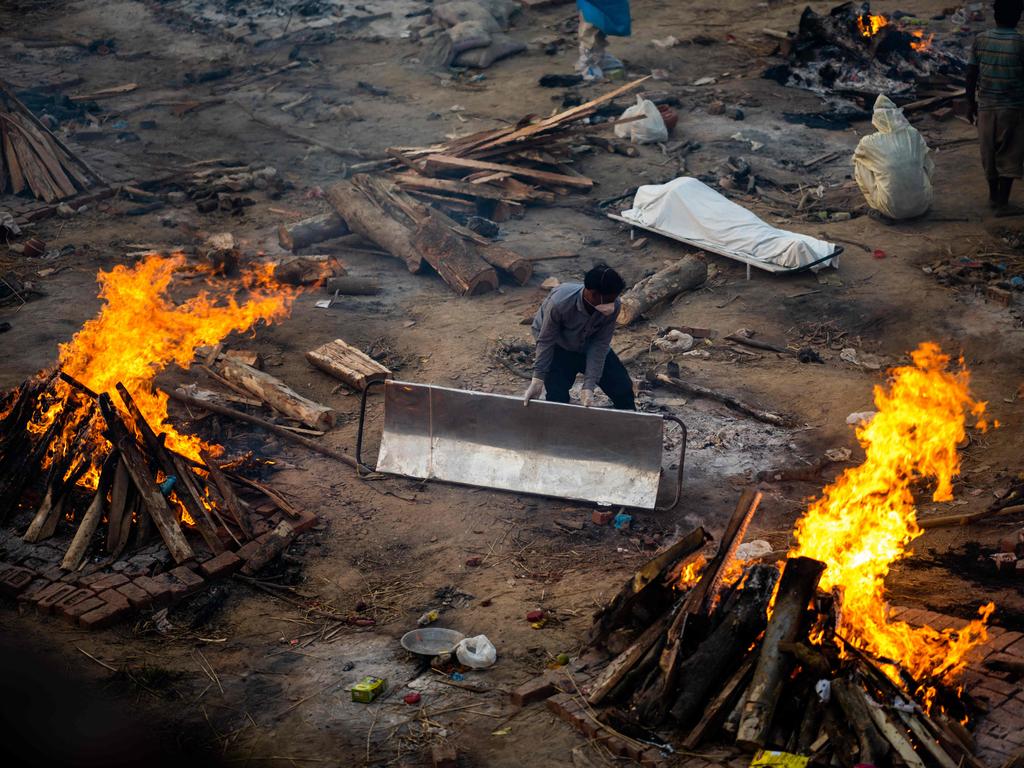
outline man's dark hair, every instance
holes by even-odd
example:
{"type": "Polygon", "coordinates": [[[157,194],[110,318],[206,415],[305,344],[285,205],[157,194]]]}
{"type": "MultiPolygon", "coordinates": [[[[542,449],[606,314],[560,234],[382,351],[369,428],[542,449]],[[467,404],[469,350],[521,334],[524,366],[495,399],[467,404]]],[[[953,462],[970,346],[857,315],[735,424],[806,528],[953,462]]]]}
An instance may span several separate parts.
{"type": "Polygon", "coordinates": [[[997,25],[1004,27],[1015,27],[1019,22],[1024,11],[1024,0],[995,0],[994,5],[994,15],[997,25]]]}
{"type": "Polygon", "coordinates": [[[614,269],[604,264],[598,264],[587,272],[584,279],[584,287],[597,292],[604,296],[620,295],[625,287],[625,281],[614,269]]]}

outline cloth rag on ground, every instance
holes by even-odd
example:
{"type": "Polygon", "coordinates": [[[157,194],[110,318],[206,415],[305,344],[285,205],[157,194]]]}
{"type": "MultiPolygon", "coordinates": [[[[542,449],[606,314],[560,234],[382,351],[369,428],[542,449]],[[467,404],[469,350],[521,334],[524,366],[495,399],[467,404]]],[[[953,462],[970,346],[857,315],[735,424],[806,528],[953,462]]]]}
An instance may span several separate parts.
{"type": "Polygon", "coordinates": [[[837,266],[838,249],[835,245],[809,236],[776,228],[763,221],[752,212],[729,200],[697,179],[690,177],[680,177],[662,185],[642,185],[635,195],[632,208],[622,212],[621,218],[640,227],[680,240],[714,253],[749,263],[756,262],[788,270],[837,266]]]}
{"type": "Polygon", "coordinates": [[[919,132],[908,122],[901,109],[885,96],[880,94],[875,103],[872,122],[877,132],[861,139],[853,155],[855,179],[869,207],[893,219],[906,219],[921,215],[930,208],[933,198],[932,176],[935,164],[929,156],[929,148],[919,132]]]}
{"type": "Polygon", "coordinates": [[[631,36],[631,20],[629,4],[628,0],[577,0],[577,6],[585,21],[600,29],[604,34],[614,36],[631,36]]]}

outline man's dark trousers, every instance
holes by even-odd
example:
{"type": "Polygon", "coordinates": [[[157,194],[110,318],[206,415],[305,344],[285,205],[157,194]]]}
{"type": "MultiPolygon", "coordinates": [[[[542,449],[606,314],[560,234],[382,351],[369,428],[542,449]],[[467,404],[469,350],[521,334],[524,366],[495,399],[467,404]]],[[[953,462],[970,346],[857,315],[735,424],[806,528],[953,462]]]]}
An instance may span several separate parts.
{"type": "MultiPolygon", "coordinates": [[[[571,352],[555,345],[551,367],[544,379],[547,401],[569,403],[570,399],[569,391],[575,381],[577,375],[586,372],[586,353],[571,352]]],[[[602,391],[612,400],[614,408],[622,410],[636,410],[632,381],[626,369],[613,351],[609,350],[606,358],[603,372],[598,384],[602,391]]]]}

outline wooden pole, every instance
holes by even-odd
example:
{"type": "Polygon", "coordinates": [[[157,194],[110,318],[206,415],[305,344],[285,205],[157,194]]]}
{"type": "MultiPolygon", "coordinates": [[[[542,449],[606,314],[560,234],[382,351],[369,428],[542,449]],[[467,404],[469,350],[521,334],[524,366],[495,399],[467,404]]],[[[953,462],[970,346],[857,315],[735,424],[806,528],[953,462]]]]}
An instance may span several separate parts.
{"type": "Polygon", "coordinates": [[[294,253],[307,246],[349,234],[350,230],[345,221],[335,212],[332,211],[287,224],[283,224],[278,227],[278,237],[280,246],[294,253]]]}
{"type": "Polygon", "coordinates": [[[884,764],[890,750],[888,742],[877,729],[868,711],[868,706],[858,684],[846,678],[832,679],[831,688],[832,695],[836,700],[846,717],[849,728],[856,736],[859,746],[858,762],[877,766],[884,764]]]}
{"type": "Polygon", "coordinates": [[[97,487],[91,503],[79,522],[73,540],[66,551],[61,565],[62,569],[71,571],[77,569],[81,563],[89,544],[99,525],[105,508],[106,497],[112,483],[116,468],[119,462],[119,457],[116,451],[111,451],[103,463],[97,487]]]}
{"type": "Polygon", "coordinates": [[[653,376],[654,381],[667,385],[691,395],[716,400],[737,411],[774,426],[789,427],[793,425],[792,419],[786,416],[763,410],[750,405],[730,395],[718,392],[691,382],[686,382],[659,372],[653,376]]]}
{"type": "Polygon", "coordinates": [[[325,197],[338,214],[348,225],[351,231],[376,244],[392,255],[404,261],[411,272],[416,273],[421,270],[422,258],[413,241],[414,222],[397,220],[391,216],[380,201],[369,198],[348,179],[337,183],[326,190],[325,197]]]}
{"type": "Polygon", "coordinates": [[[747,693],[736,739],[737,746],[753,749],[765,746],[783,681],[791,666],[791,660],[779,647],[780,643],[796,641],[809,605],[825,567],[825,563],[804,557],[789,559],[784,567],[771,619],[766,629],[753,679],[747,693]]]}
{"type": "Polygon", "coordinates": [[[255,539],[255,531],[248,515],[248,511],[243,502],[237,497],[231,484],[209,455],[204,451],[201,456],[209,471],[209,475],[223,498],[228,509],[245,536],[250,540],[255,539]]]}
{"type": "Polygon", "coordinates": [[[640,281],[621,296],[621,307],[617,320],[618,326],[627,326],[636,321],[645,312],[685,291],[692,290],[705,282],[707,278],[707,264],[693,255],[687,255],[673,264],[640,281]]]}
{"type": "Polygon", "coordinates": [[[275,410],[315,429],[327,430],[334,426],[336,413],[333,409],[310,400],[297,393],[277,378],[224,355],[217,365],[218,373],[233,384],[241,387],[266,403],[275,410]]]}

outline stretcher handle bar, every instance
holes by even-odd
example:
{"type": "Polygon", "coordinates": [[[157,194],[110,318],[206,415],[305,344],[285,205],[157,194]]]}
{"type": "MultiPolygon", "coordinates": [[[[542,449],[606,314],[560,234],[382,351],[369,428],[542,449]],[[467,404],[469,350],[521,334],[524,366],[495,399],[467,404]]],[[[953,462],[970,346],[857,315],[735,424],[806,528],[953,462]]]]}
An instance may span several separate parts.
{"type": "Polygon", "coordinates": [[[671,503],[665,506],[657,507],[656,505],[655,510],[659,512],[670,511],[676,507],[681,497],[683,481],[684,463],[688,433],[685,424],[675,415],[663,415],[663,419],[674,422],[680,427],[682,435],[678,460],[678,467],[676,480],[674,497],[671,503]]]}
{"type": "Polygon", "coordinates": [[[837,246],[831,254],[791,270],[786,271],[792,274],[796,274],[804,272],[821,263],[840,256],[844,251],[844,246],[837,246]]]}
{"type": "Polygon", "coordinates": [[[357,443],[355,451],[356,469],[358,475],[362,476],[363,469],[368,473],[372,473],[377,471],[363,463],[362,458],[362,446],[364,433],[365,419],[367,399],[370,389],[376,385],[384,385],[387,380],[375,380],[368,383],[362,391],[361,395],[358,427],[357,436],[357,443]]]}

